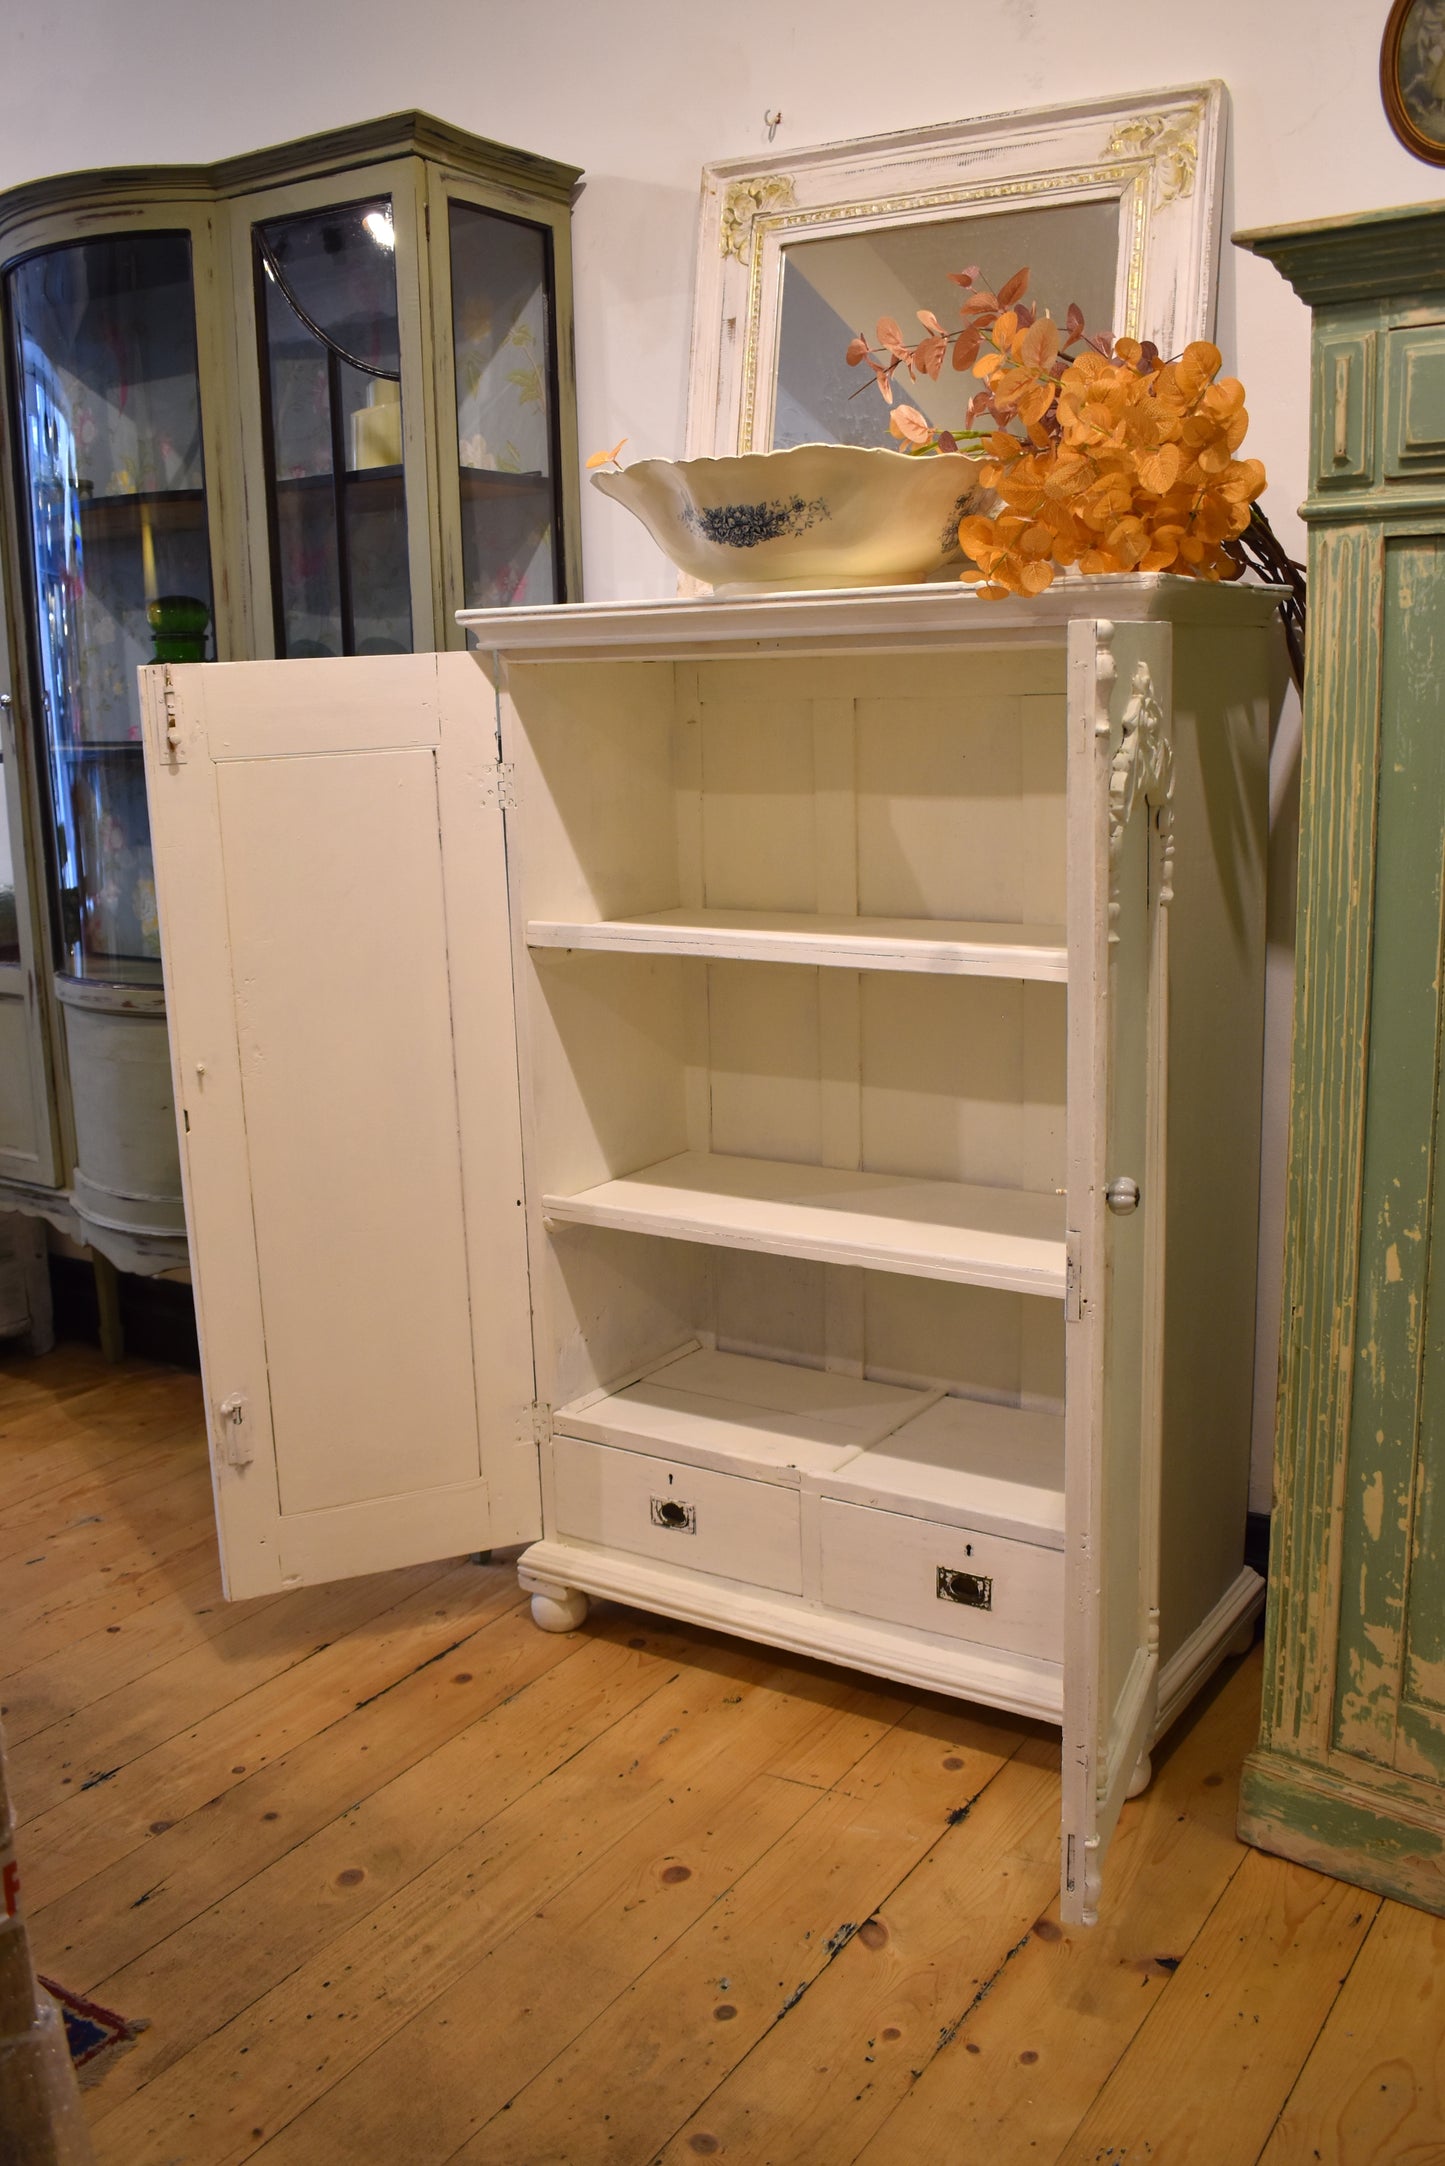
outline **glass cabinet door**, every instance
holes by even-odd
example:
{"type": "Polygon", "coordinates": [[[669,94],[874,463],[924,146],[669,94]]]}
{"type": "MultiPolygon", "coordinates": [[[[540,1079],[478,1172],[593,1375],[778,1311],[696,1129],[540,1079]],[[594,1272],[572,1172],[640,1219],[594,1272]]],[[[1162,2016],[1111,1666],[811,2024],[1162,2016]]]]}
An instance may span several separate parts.
{"type": "Polygon", "coordinates": [[[551,236],[548,229],[451,197],[448,212],[464,607],[551,603],[565,592],[557,498],[557,404],[551,236]]]}
{"type": "Polygon", "coordinates": [[[160,984],[160,952],[145,795],[136,665],[171,655],[207,656],[212,594],[189,235],[183,233],[144,232],[53,247],[22,260],[6,274],[25,551],[55,868],[59,967],[68,976],[160,984]]]}
{"type": "Polygon", "coordinates": [[[276,650],[278,657],[409,652],[413,645],[402,421],[401,349],[392,204],[384,195],[262,222],[253,225],[276,650]]]}

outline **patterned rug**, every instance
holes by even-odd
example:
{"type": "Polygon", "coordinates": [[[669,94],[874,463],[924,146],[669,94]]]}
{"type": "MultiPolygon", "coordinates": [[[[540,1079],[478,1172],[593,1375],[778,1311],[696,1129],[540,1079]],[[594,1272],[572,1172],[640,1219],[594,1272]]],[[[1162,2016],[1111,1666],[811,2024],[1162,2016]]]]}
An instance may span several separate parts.
{"type": "Polygon", "coordinates": [[[135,2043],[140,2034],[150,2026],[147,2019],[129,2020],[43,1976],[37,1981],[61,2008],[71,2058],[82,2090],[99,2081],[119,2055],[135,2043]]]}

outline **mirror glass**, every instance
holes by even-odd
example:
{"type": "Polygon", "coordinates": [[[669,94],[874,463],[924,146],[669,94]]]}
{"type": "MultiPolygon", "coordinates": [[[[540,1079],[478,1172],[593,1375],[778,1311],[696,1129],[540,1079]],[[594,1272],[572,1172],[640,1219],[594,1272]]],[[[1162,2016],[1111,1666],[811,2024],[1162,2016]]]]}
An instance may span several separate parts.
{"type": "MultiPolygon", "coordinates": [[[[916,311],[929,308],[948,332],[957,323],[960,294],[947,275],[977,263],[986,284],[995,285],[1026,265],[1031,270],[1028,298],[1062,322],[1071,301],[1079,305],[1090,333],[1113,329],[1119,236],[1118,202],[1107,199],[884,227],[785,244],[782,250],[783,271],[772,449],[819,442],[874,445],[888,442],[888,410],[867,370],[845,365],[848,341],[860,330],[871,339],[879,316],[894,316],[910,344],[921,331],[916,311]]],[[[954,372],[946,362],[939,380],[910,382],[904,370],[895,378],[895,397],[921,411],[935,427],[963,428],[969,399],[980,386],[970,371],[954,372]]]]}

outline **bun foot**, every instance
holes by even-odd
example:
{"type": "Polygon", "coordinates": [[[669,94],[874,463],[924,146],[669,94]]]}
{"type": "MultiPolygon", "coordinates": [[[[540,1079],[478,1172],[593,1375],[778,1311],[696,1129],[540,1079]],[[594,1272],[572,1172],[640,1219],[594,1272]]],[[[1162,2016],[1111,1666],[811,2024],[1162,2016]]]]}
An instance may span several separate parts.
{"type": "Polygon", "coordinates": [[[564,1633],[576,1630],[585,1622],[589,1608],[588,1596],[579,1590],[559,1587],[549,1592],[534,1591],[531,1600],[532,1618],[537,1627],[547,1632],[564,1633]]]}
{"type": "Polygon", "coordinates": [[[1152,1757],[1146,1752],[1139,1757],[1127,1786],[1126,1796],[1131,1799],[1140,1795],[1148,1787],[1152,1777],[1152,1757]]]}

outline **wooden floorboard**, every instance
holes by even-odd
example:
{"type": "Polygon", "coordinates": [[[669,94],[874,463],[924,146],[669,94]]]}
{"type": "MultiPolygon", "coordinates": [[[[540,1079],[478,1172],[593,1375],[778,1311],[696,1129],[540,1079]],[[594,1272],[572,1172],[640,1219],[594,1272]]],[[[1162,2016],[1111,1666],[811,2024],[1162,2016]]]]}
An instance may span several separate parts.
{"type": "Polygon", "coordinates": [[[571,1636],[536,1632],[508,1565],[454,1561],[231,1606],[220,1597],[197,1379],[66,1347],[38,1361],[0,1353],[0,1676],[27,1904],[41,1967],[149,2027],[85,2097],[100,2166],[682,2166],[714,2156],[748,2166],[1420,2166],[1445,2158],[1445,1924],[1241,1846],[1232,1833],[1239,1768],[1258,1721],[1259,1655],[1229,1666],[1166,1743],[1150,1791],[1126,1807],[1108,1861],[1103,1922],[1088,1932],[1058,1922],[1058,1742],[1047,1730],[604,1604],[571,1636]]]}

